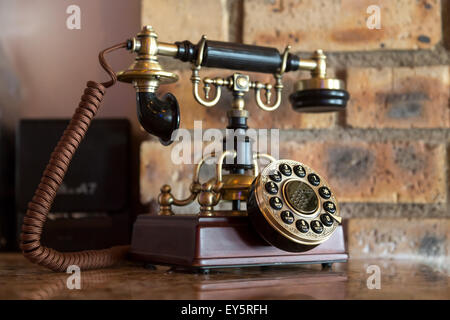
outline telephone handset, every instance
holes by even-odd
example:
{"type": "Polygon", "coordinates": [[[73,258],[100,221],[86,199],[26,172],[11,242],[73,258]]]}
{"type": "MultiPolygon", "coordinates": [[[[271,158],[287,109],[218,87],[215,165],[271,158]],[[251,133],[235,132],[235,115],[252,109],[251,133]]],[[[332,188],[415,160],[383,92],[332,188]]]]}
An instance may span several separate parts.
{"type": "Polygon", "coordinates": [[[152,26],[145,26],[134,38],[106,49],[99,53],[99,62],[112,79],[103,83],[89,81],[77,109],[52,154],[23,220],[20,246],[25,257],[31,261],[57,271],[64,271],[72,264],[84,269],[107,267],[129,256],[157,263],[180,264],[192,267],[290,263],[346,259],[337,201],[333,192],[323,177],[304,164],[291,160],[276,160],[268,155],[252,154],[252,141],[247,134],[249,113],[245,108],[244,95],[253,89],[257,106],[264,111],[275,111],[281,104],[284,73],[300,70],[310,71],[312,78],[299,80],[289,99],[296,112],[322,112],[345,110],[349,95],[342,80],[327,78],[325,56],[322,50],[316,50],[310,59],[302,59],[289,52],[289,45],[282,54],[275,48],[207,40],[204,35],[197,45],[187,41],[171,43],[160,42],[152,26]],[[220,100],[222,89],[229,89],[234,97],[228,115],[228,129],[234,129],[244,139],[237,139],[231,150],[227,149],[229,137],[225,137],[216,177],[201,185],[198,180],[199,169],[204,159],[198,165],[186,199],[177,199],[172,195],[170,186],[164,185],[159,196],[160,216],[140,215],[135,223],[131,247],[125,246],[78,252],[60,252],[43,246],[40,241],[43,228],[58,189],[62,182],[73,157],[101,103],[107,88],[119,81],[132,83],[136,90],[137,111],[138,119],[145,130],[158,137],[163,145],[171,144],[174,130],[179,128],[180,119],[179,104],[170,92],[161,99],[156,95],[160,84],[171,83],[179,80],[176,74],[163,70],[158,61],[160,55],[170,57],[193,64],[191,79],[194,99],[201,105],[212,108],[220,100]],[[252,81],[248,75],[237,72],[225,78],[201,78],[199,72],[204,67],[220,68],[273,74],[275,84],[252,81]],[[116,74],[105,60],[104,54],[123,48],[136,53],[136,59],[128,69],[116,74]],[[334,237],[336,240],[326,248],[324,257],[316,256],[312,259],[283,253],[307,251],[334,237]],[[174,215],[170,207],[187,205],[197,199],[201,210],[188,218],[174,215]],[[261,245],[260,238],[253,238],[251,230],[247,229],[248,219],[263,239],[282,251],[271,251],[261,245]],[[272,162],[255,177],[248,173],[251,169],[257,173],[257,160],[260,156],[269,158],[272,162]],[[232,210],[224,212],[214,208],[221,200],[232,201],[232,210]],[[226,174],[222,175],[222,162],[231,153],[235,162],[223,164],[226,174]],[[241,201],[247,201],[247,212],[241,209],[241,201]],[[198,91],[203,82],[204,97],[198,91]],[[329,254],[336,248],[337,255],[329,254]],[[213,98],[210,89],[215,86],[213,98]],[[228,241],[220,241],[220,236],[228,241]]]}
{"type": "Polygon", "coordinates": [[[308,250],[329,239],[341,221],[337,201],[328,183],[317,173],[305,164],[291,160],[279,160],[271,163],[265,167],[252,184],[247,205],[248,215],[256,230],[267,242],[280,249],[292,252],[300,252],[308,250]]]}

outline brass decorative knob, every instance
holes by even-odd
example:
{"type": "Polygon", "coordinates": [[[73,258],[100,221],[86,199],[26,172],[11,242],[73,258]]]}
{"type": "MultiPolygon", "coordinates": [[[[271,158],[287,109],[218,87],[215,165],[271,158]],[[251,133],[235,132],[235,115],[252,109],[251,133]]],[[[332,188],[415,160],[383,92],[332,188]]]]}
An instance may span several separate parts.
{"type": "Polygon", "coordinates": [[[171,205],[172,205],[174,201],[174,197],[171,193],[171,187],[166,184],[161,187],[160,191],[161,191],[160,195],[158,197],[158,202],[160,206],[159,216],[160,215],[166,215],[166,216],[170,215],[174,215],[174,214],[171,209],[171,205]]]}
{"type": "Polygon", "coordinates": [[[198,202],[200,205],[200,215],[207,216],[212,216],[214,215],[213,211],[213,207],[218,204],[219,200],[220,200],[221,196],[220,192],[223,185],[224,184],[220,182],[216,184],[211,180],[203,184],[202,183],[201,191],[198,197],[198,202]]]}

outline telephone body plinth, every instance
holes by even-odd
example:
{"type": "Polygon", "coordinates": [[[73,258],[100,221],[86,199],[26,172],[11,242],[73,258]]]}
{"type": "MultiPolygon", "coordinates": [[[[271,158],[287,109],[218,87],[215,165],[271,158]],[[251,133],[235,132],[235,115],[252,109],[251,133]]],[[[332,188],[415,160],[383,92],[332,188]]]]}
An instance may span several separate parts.
{"type": "Polygon", "coordinates": [[[345,246],[343,226],[339,226],[331,238],[311,250],[304,252],[287,252],[270,245],[259,236],[246,216],[231,216],[205,217],[193,215],[159,216],[144,214],[138,217],[133,230],[131,249],[129,254],[132,259],[149,263],[184,267],[190,269],[206,269],[232,267],[267,266],[272,265],[301,264],[319,264],[341,262],[347,261],[348,257],[345,246]]]}

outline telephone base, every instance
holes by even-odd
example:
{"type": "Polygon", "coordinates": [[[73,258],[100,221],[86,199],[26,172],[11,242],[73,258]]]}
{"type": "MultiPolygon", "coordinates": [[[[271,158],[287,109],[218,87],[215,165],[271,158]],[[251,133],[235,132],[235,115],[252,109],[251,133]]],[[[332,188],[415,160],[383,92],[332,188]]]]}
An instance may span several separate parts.
{"type": "Polygon", "coordinates": [[[299,253],[294,253],[283,251],[266,243],[251,226],[247,216],[226,216],[204,217],[194,215],[156,216],[145,214],[139,216],[134,226],[130,254],[131,259],[148,263],[174,266],[189,269],[204,269],[234,267],[263,266],[294,264],[328,264],[347,261],[348,257],[346,252],[343,229],[340,225],[329,240],[308,251],[299,253]]]}

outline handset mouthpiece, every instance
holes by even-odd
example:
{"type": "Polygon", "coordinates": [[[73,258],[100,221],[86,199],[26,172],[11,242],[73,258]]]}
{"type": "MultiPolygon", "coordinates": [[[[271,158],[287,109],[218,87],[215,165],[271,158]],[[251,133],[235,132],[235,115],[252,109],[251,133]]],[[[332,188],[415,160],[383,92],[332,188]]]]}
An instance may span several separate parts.
{"type": "Polygon", "coordinates": [[[163,145],[169,145],[173,142],[172,137],[173,132],[179,128],[180,116],[179,106],[176,97],[170,93],[167,93],[162,100],[157,97],[156,93],[152,92],[136,92],[137,112],[138,119],[143,128],[149,133],[158,137],[163,145]]]}
{"type": "Polygon", "coordinates": [[[137,53],[136,59],[128,69],[117,74],[118,80],[123,82],[132,83],[136,90],[137,112],[139,121],[143,128],[149,133],[159,137],[160,141],[163,145],[169,145],[172,141],[172,133],[179,127],[180,117],[179,105],[175,97],[169,93],[165,95],[162,99],[159,99],[156,93],[160,85],[176,82],[179,76],[171,72],[163,70],[158,61],[157,53],[158,49],[157,35],[151,26],[144,26],[140,33],[134,38],[127,43],[127,48],[137,53]]]}

